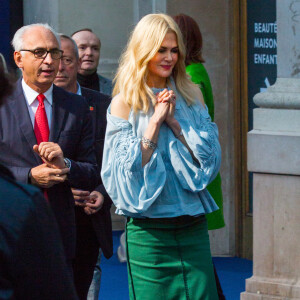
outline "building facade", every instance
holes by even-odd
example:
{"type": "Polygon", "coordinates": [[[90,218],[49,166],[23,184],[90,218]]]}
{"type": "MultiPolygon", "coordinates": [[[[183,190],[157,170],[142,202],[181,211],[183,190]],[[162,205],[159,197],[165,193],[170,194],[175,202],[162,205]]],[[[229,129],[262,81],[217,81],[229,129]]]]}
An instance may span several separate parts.
{"type": "MultiPolygon", "coordinates": [[[[203,55],[213,88],[215,104],[215,121],[219,128],[222,156],[221,172],[224,203],[225,228],[210,232],[211,246],[213,255],[238,256],[252,259],[253,181],[253,174],[247,171],[247,132],[253,129],[253,111],[257,106],[252,99],[255,94],[265,90],[268,86],[273,84],[276,78],[276,54],[277,46],[276,33],[277,28],[276,17],[276,0],[247,1],[243,0],[216,1],[192,0],[88,0],[84,1],[74,0],[53,0],[49,1],[37,0],[10,1],[3,0],[0,5],[6,5],[9,15],[20,15],[9,19],[12,27],[8,31],[0,33],[7,38],[8,32],[11,38],[15,30],[16,19],[25,24],[41,22],[50,24],[57,32],[69,34],[81,28],[91,28],[101,39],[101,56],[99,71],[102,75],[112,78],[117,68],[120,55],[126,44],[131,31],[140,18],[149,13],[161,12],[173,15],[184,13],[194,18],[198,23],[203,36],[203,55]]],[[[120,218],[114,217],[114,227],[121,229],[124,223],[120,218]]],[[[12,55],[5,48],[6,56],[12,55]]]]}

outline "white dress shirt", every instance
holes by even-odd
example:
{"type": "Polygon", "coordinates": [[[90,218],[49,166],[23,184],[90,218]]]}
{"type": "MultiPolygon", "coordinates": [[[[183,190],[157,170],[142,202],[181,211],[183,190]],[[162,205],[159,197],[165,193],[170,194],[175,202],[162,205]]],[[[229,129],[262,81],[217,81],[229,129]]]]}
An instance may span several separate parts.
{"type": "MultiPolygon", "coordinates": [[[[37,95],[38,97],[39,93],[35,91],[25,83],[24,79],[22,79],[22,86],[28,109],[32,124],[32,125],[34,129],[35,116],[39,103],[37,99],[37,95]]],[[[53,88],[53,83],[50,88],[44,93],[43,93],[45,97],[44,103],[47,117],[48,121],[49,129],[50,131],[51,126],[52,112],[53,94],[52,96],[53,88]]]]}

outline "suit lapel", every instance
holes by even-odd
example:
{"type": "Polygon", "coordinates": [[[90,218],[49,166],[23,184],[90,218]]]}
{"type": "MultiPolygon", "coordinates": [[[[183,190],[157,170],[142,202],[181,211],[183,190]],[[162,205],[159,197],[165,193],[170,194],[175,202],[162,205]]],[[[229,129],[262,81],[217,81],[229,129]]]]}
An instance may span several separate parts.
{"type": "Polygon", "coordinates": [[[86,100],[89,106],[89,109],[92,116],[92,121],[94,137],[96,135],[97,131],[97,124],[96,119],[97,113],[97,109],[95,101],[92,96],[88,93],[86,93],[85,89],[82,88],[82,95],[86,100]]]}
{"type": "Polygon", "coordinates": [[[38,143],[37,142],[31,120],[26,102],[25,96],[24,96],[21,83],[21,78],[17,83],[15,91],[12,96],[9,97],[11,101],[9,101],[9,105],[11,110],[15,117],[17,126],[19,126],[21,131],[23,134],[31,150],[33,155],[39,164],[41,163],[41,160],[39,156],[33,151],[33,146],[38,143]]]}
{"type": "Polygon", "coordinates": [[[67,115],[67,111],[65,105],[65,99],[64,94],[61,93],[59,89],[54,84],[53,89],[53,96],[52,113],[52,117],[49,141],[53,142],[57,142],[61,131],[62,131],[67,115]]]}

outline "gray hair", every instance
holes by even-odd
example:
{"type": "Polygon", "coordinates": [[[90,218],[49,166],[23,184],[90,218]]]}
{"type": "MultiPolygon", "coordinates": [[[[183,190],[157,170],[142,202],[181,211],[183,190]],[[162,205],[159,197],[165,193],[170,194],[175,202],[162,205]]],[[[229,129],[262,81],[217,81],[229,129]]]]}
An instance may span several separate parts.
{"type": "Polygon", "coordinates": [[[59,49],[60,47],[60,40],[59,36],[52,27],[48,24],[38,23],[34,23],[36,24],[32,24],[24,26],[18,29],[15,34],[11,43],[15,51],[20,51],[24,46],[24,42],[23,38],[25,33],[29,30],[35,27],[41,27],[50,31],[55,37],[59,45],[59,49]]]}
{"type": "Polygon", "coordinates": [[[61,41],[62,39],[67,40],[69,40],[73,45],[74,49],[74,53],[77,60],[79,60],[79,54],[78,47],[75,41],[70,37],[64,34],[59,33],[61,34],[59,34],[61,41]]]}

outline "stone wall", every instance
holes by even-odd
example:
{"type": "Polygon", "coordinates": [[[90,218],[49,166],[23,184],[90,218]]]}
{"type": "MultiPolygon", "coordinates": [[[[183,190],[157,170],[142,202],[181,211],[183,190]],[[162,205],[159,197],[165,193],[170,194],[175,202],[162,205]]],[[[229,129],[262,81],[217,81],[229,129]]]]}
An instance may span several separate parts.
{"type": "Polygon", "coordinates": [[[299,89],[300,83],[300,75],[297,70],[299,65],[300,25],[299,20],[300,6],[297,1],[289,0],[277,0],[277,16],[278,32],[277,36],[278,50],[278,77],[274,86],[269,87],[265,93],[260,93],[254,97],[255,104],[259,106],[254,112],[254,129],[248,133],[248,170],[253,172],[253,276],[246,280],[246,291],[241,295],[241,299],[246,300],[262,299],[269,300],[300,299],[300,242],[299,238],[300,230],[299,222],[300,218],[300,157],[299,153],[300,145],[300,123],[299,119],[300,105],[299,89]]]}

